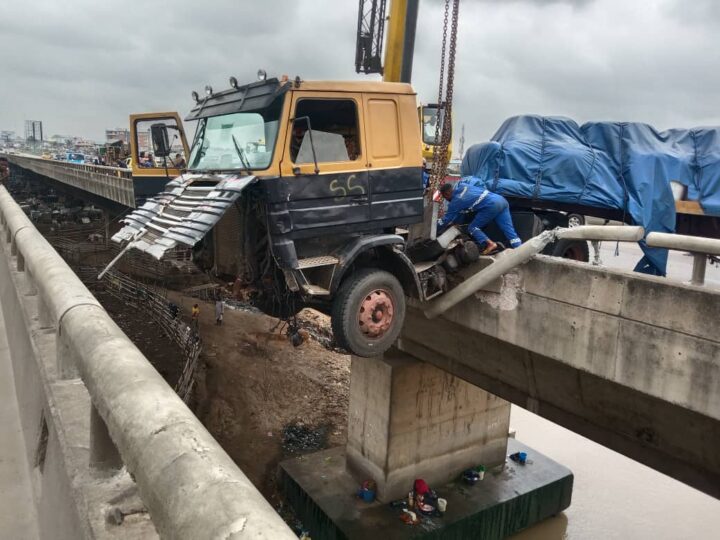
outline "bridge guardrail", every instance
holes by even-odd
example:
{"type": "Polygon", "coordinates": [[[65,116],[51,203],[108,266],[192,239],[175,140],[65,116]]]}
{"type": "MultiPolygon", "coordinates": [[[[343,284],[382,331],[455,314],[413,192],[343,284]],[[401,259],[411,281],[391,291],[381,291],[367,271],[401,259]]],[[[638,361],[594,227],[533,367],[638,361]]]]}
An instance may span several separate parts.
{"type": "Polygon", "coordinates": [[[716,256],[720,255],[720,240],[718,239],[654,232],[648,234],[646,241],[648,246],[690,252],[693,256],[693,266],[690,284],[700,286],[704,285],[708,255],[716,256]]]}
{"type": "Polygon", "coordinates": [[[169,538],[296,538],[286,524],[144,356],[112,320],[96,299],[38,231],[5,189],[0,186],[0,221],[4,228],[4,240],[10,244],[12,254],[17,255],[17,269],[26,273],[30,286],[38,297],[41,326],[56,330],[58,378],[71,378],[80,376],[91,397],[93,408],[91,412],[90,455],[91,464],[99,468],[112,468],[113,454],[118,451],[123,462],[135,479],[141,496],[160,535],[169,538]]]}
{"type": "Polygon", "coordinates": [[[10,163],[77,188],[131,207],[135,206],[134,186],[131,170],[88,164],[78,164],[19,154],[10,154],[6,156],[10,163]]]}

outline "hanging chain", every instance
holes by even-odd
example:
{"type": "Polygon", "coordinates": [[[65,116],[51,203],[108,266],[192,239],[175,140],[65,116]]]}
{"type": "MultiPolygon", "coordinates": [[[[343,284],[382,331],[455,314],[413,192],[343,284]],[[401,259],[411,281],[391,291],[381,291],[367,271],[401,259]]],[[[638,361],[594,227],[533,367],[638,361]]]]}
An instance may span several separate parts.
{"type": "Polygon", "coordinates": [[[433,162],[429,193],[431,197],[446,175],[447,165],[449,160],[448,147],[451,143],[452,125],[452,109],[457,33],[459,6],[459,0],[445,0],[445,6],[439,83],[437,119],[435,128],[435,143],[433,149],[433,162]],[[450,16],[450,5],[452,1],[452,19],[450,33],[449,54],[447,54],[447,87],[445,87],[445,74],[448,30],[448,23],[450,16]]]}
{"type": "Polygon", "coordinates": [[[440,69],[439,78],[436,120],[431,175],[428,193],[431,198],[439,183],[438,178],[438,167],[439,147],[441,140],[440,120],[443,108],[444,86],[444,77],[445,69],[447,36],[450,4],[450,0],[445,0],[443,30],[440,69]]]}

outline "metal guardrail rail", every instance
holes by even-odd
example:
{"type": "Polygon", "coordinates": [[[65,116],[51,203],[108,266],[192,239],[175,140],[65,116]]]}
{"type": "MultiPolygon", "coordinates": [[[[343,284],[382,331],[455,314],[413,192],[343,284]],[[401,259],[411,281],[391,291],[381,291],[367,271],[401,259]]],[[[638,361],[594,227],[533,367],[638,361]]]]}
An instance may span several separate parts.
{"type": "Polygon", "coordinates": [[[22,168],[53,179],[57,181],[111,200],[130,207],[135,207],[134,185],[131,171],[127,169],[86,164],[77,164],[52,160],[21,154],[7,154],[8,162],[22,168]]]}
{"type": "Polygon", "coordinates": [[[295,538],[288,526],[136,347],[112,320],[96,299],[38,231],[5,189],[0,186],[0,222],[3,226],[3,240],[10,245],[19,271],[25,272],[29,283],[38,297],[41,325],[56,330],[58,378],[68,379],[80,376],[92,399],[90,461],[97,468],[108,467],[117,451],[128,470],[134,477],[141,496],[160,535],[164,538],[190,539],[205,538],[295,538]]]}

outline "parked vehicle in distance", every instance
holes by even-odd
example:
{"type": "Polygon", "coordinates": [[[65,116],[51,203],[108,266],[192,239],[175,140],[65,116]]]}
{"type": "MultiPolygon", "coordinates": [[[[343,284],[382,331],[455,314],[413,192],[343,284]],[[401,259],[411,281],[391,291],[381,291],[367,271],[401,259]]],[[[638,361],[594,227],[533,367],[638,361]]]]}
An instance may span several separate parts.
{"type": "Polygon", "coordinates": [[[72,152],[66,152],[65,157],[65,161],[72,163],[80,164],[84,164],[86,162],[86,158],[84,154],[72,152]]]}

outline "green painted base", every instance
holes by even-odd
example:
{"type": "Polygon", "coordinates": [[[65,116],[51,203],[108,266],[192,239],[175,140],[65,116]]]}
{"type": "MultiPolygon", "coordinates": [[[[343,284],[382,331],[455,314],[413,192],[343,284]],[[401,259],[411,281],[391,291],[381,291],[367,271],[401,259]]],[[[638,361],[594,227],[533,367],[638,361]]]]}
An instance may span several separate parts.
{"type": "Polygon", "coordinates": [[[570,505],[573,482],[571,471],[513,439],[508,440],[508,454],[522,451],[527,452],[530,461],[525,467],[508,460],[503,470],[486,474],[484,479],[471,487],[459,481],[442,486],[432,486],[440,497],[447,499],[447,509],[442,517],[425,518],[417,525],[406,525],[400,518],[402,510],[380,502],[366,503],[354,496],[360,484],[346,471],[344,450],[336,448],[281,462],[283,487],[287,499],[314,540],[407,538],[492,540],[503,538],[527,528],[566,509],[570,505]]]}

